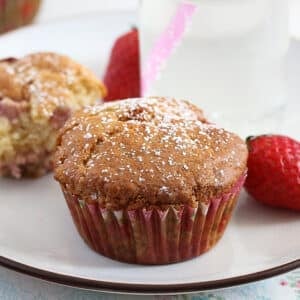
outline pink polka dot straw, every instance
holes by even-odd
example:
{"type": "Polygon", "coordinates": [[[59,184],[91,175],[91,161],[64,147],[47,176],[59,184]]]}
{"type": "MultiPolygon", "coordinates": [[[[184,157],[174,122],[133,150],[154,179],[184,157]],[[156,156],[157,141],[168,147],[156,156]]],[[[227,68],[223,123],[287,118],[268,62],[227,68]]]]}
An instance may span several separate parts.
{"type": "Polygon", "coordinates": [[[163,68],[174,51],[180,44],[187,29],[192,20],[192,18],[196,11],[198,5],[185,1],[183,1],[178,4],[174,15],[171,19],[167,26],[158,37],[151,50],[146,60],[144,68],[142,74],[142,95],[145,95],[149,89],[158,77],[163,68]]]}

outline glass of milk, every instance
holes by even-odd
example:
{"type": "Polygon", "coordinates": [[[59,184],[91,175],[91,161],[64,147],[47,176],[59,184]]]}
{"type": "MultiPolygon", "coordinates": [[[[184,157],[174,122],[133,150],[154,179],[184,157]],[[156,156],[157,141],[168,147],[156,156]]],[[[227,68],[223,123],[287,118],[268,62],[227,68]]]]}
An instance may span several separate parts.
{"type": "Polygon", "coordinates": [[[275,132],[280,124],[286,101],[286,90],[284,66],[289,44],[288,23],[288,0],[195,0],[191,1],[175,0],[142,0],[140,6],[140,34],[141,42],[143,94],[148,95],[170,96],[189,100],[204,109],[209,120],[234,131],[244,136],[254,134],[275,132]],[[173,25],[178,23],[177,17],[182,5],[192,5],[193,12],[185,17],[184,29],[172,44],[174,29],[173,25]],[[150,80],[146,69],[154,64],[158,64],[150,80]],[[154,47],[161,49],[162,57],[157,57],[154,47]],[[168,47],[173,49],[162,49],[168,47]]]}

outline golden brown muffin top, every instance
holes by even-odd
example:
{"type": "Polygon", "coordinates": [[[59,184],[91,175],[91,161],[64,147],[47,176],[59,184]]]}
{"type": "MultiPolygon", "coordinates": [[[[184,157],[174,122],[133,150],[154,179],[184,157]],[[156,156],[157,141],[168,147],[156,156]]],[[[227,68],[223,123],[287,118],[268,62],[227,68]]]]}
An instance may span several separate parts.
{"type": "Polygon", "coordinates": [[[105,89],[101,82],[88,70],[66,56],[48,52],[42,52],[25,56],[21,59],[9,58],[0,60],[0,100],[9,104],[15,103],[23,107],[23,110],[29,109],[32,119],[45,123],[58,107],[62,109],[66,107],[72,109],[77,109],[86,104],[84,96],[94,100],[105,95],[105,89]]]}
{"type": "Polygon", "coordinates": [[[213,197],[229,190],[246,171],[247,149],[245,143],[237,136],[213,125],[207,123],[200,109],[188,102],[165,98],[152,97],[150,98],[130,99],[100,106],[90,107],[74,115],[66,124],[60,134],[57,151],[55,155],[55,177],[68,191],[86,201],[98,201],[101,207],[116,209],[156,206],[163,207],[167,204],[189,204],[194,206],[199,202],[207,202],[213,197]]]}

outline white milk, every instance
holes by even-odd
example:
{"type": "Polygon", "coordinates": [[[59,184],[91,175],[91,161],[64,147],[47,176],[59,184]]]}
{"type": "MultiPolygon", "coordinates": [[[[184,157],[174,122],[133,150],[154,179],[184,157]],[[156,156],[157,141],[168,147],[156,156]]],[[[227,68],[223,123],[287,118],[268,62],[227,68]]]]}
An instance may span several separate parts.
{"type": "MultiPolygon", "coordinates": [[[[244,136],[251,134],[276,131],[284,105],[286,96],[284,69],[284,59],[287,52],[289,43],[288,32],[288,13],[287,0],[196,0],[190,2],[199,4],[197,10],[193,16],[192,21],[183,38],[163,67],[158,78],[147,92],[146,95],[162,95],[188,99],[204,109],[209,118],[215,122],[244,136]]],[[[179,1],[173,0],[142,0],[140,10],[140,20],[142,69],[156,40],[167,26],[175,12],[179,1]]]]}

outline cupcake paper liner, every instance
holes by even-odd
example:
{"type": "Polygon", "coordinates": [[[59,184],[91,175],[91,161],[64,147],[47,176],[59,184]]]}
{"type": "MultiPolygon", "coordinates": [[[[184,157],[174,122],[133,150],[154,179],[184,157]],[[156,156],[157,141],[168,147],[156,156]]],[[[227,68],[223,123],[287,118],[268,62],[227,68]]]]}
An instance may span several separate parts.
{"type": "Polygon", "coordinates": [[[113,210],[100,208],[97,202],[89,203],[82,200],[77,196],[71,194],[63,187],[64,194],[74,222],[80,235],[90,247],[99,253],[110,258],[125,262],[143,264],[167,264],[186,260],[198,256],[213,247],[222,236],[229,221],[246,176],[242,176],[237,182],[230,192],[225,194],[221,197],[212,199],[205,205],[199,203],[198,207],[191,207],[187,205],[175,206],[170,205],[167,209],[163,210],[156,208],[147,209],[143,208],[131,210],[113,210]]]}

